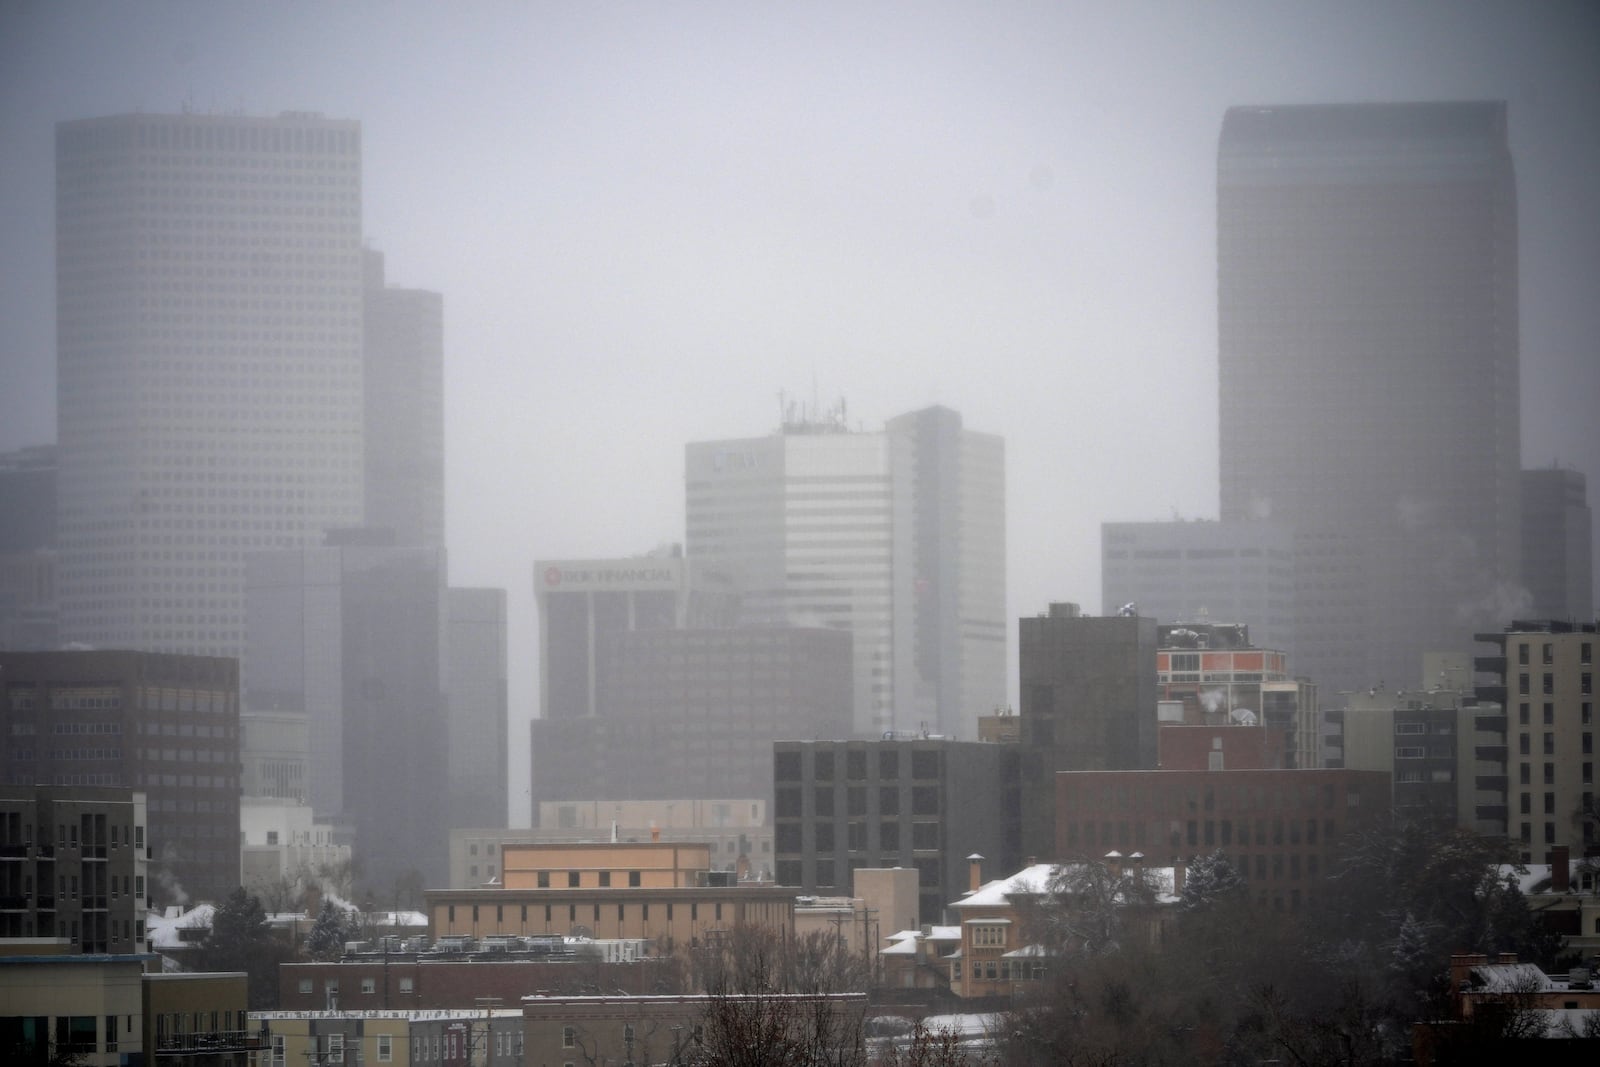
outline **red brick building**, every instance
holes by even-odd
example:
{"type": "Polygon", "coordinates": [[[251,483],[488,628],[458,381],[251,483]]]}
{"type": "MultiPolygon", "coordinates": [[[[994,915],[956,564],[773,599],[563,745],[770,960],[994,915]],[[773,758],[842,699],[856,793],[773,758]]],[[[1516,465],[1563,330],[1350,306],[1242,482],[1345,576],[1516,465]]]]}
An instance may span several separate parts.
{"type": "Polygon", "coordinates": [[[1282,731],[1242,725],[1215,726],[1164,724],[1157,731],[1159,768],[1164,771],[1187,770],[1244,770],[1279,769],[1289,766],[1288,736],[1282,731]]]}
{"type": "Polygon", "coordinates": [[[1329,871],[1342,838],[1388,813],[1391,776],[1382,772],[1339,770],[1205,770],[1060,772],[1056,777],[1056,855],[1061,861],[1100,858],[1110,851],[1143,853],[1150,865],[1167,866],[1221,849],[1244,875],[1253,896],[1264,906],[1297,910],[1315,891],[1319,879],[1329,871]]]}

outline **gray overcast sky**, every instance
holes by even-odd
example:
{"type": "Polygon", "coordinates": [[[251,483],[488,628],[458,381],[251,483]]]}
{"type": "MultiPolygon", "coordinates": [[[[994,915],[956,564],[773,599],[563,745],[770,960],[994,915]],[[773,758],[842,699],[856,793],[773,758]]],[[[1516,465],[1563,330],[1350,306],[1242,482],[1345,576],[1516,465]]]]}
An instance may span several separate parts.
{"type": "Polygon", "coordinates": [[[1592,3],[914,3],[390,4],[8,3],[0,13],[0,450],[53,440],[53,122],[121,111],[316,111],[363,121],[365,229],[387,256],[391,281],[445,293],[449,534],[453,583],[502,585],[512,594],[513,793],[526,781],[525,727],[536,699],[530,562],[539,557],[631,554],[683,536],[682,447],[687,440],[765,434],[777,424],[777,394],[847,398],[852,418],[875,430],[887,417],[938,401],[1008,441],[1009,613],[1029,615],[1062,598],[1099,610],[1098,525],[1103,521],[1216,515],[1215,149],[1227,105],[1472,98],[1508,99],[1520,198],[1524,465],[1559,461],[1600,479],[1600,6],[1592,3]]]}

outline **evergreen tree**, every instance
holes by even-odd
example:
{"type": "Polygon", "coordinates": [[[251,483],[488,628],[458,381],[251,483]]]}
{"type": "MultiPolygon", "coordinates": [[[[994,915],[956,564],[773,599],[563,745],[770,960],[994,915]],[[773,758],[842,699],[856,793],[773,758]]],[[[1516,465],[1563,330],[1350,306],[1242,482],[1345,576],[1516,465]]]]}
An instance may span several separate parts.
{"type": "Polygon", "coordinates": [[[1235,898],[1245,890],[1245,881],[1237,868],[1220,848],[1211,853],[1194,859],[1188,870],[1180,896],[1180,908],[1186,912],[1206,907],[1223,900],[1235,898]]]}
{"type": "Polygon", "coordinates": [[[292,958],[292,949],[271,931],[260,898],[239,888],[213,910],[212,926],[199,952],[200,969],[208,971],[238,971],[247,974],[249,1006],[252,1010],[269,1010],[278,1005],[278,969],[280,964],[292,958]]]}
{"type": "Polygon", "coordinates": [[[312,929],[305,940],[305,950],[314,960],[336,960],[342,952],[344,943],[351,938],[351,919],[330,901],[324,901],[312,929]]]}

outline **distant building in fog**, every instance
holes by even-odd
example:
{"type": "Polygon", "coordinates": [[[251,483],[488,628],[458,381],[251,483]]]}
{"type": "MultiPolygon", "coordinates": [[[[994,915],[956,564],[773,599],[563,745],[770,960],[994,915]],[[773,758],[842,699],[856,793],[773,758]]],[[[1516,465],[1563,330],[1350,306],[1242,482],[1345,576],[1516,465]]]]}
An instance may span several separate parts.
{"type": "Polygon", "coordinates": [[[1331,694],[1410,676],[1424,651],[1466,648],[1474,627],[1495,624],[1516,609],[1520,582],[1518,272],[1516,192],[1503,102],[1234,107],[1224,117],[1218,156],[1218,241],[1221,519],[1226,523],[1270,517],[1295,529],[1298,616],[1294,636],[1295,668],[1331,694]]]}
{"type": "Polygon", "coordinates": [[[63,639],[92,645],[239,657],[244,646],[245,554],[320,544],[326,528],[359,525],[363,509],[363,292],[359,123],[288,112],[276,118],[199,114],[131,114],[60,123],[56,130],[56,197],[60,499],[60,602],[63,639]]]}
{"type": "Polygon", "coordinates": [[[1102,614],[1112,615],[1131,602],[1140,615],[1166,623],[1204,623],[1212,621],[1246,624],[1258,645],[1285,651],[1293,660],[1296,612],[1293,533],[1286,525],[1269,521],[1226,522],[1181,521],[1105,523],[1101,526],[1102,614]]]}
{"type": "Polygon", "coordinates": [[[975,738],[978,717],[1004,702],[1006,669],[1004,445],[999,437],[963,429],[958,413],[937,406],[890,419],[883,432],[851,432],[841,411],[820,418],[788,413],[779,433],[760,438],[692,443],[686,449],[688,555],[692,561],[715,562],[739,587],[742,624],[819,626],[847,630],[853,637],[855,726],[861,732],[923,728],[946,735],[975,738]]]}
{"type": "Polygon", "coordinates": [[[597,663],[603,646],[612,635],[629,632],[729,625],[735,610],[729,585],[716,571],[685,560],[680,554],[655,553],[631,558],[536,561],[533,589],[539,616],[540,718],[549,720],[579,718],[596,714],[597,663]]]}
{"type": "Polygon", "coordinates": [[[1592,561],[1592,513],[1586,498],[1586,478],[1582,472],[1554,467],[1521,472],[1522,540],[1522,576],[1533,602],[1525,613],[1532,618],[1567,620],[1578,622],[1594,620],[1592,561]]]}
{"type": "Polygon", "coordinates": [[[362,543],[360,531],[341,536],[352,543],[253,555],[249,562],[249,644],[244,666],[244,701],[252,712],[304,714],[309,735],[308,798],[318,821],[349,827],[366,884],[380,893],[414,869],[433,885],[445,877],[449,735],[445,689],[447,624],[443,553],[439,549],[362,543]]]}
{"type": "Polygon", "coordinates": [[[435,292],[386,286],[384,256],[370,249],[364,253],[364,526],[393,530],[396,545],[439,547],[445,546],[444,493],[443,360],[442,296],[435,292]]]}
{"type": "Polygon", "coordinates": [[[38,446],[0,455],[0,650],[47,651],[59,647],[59,626],[56,587],[57,557],[57,449],[52,446],[38,446]]]}
{"type": "Polygon", "coordinates": [[[489,588],[450,588],[447,592],[447,620],[448,792],[447,827],[505,826],[508,818],[508,653],[505,590],[489,588]]]}
{"type": "Polygon", "coordinates": [[[582,718],[537,719],[531,724],[533,801],[664,800],[684,796],[691,785],[705,796],[771,796],[771,744],[779,739],[845,738],[851,734],[851,639],[846,632],[814,628],[751,628],[745,629],[636,630],[611,632],[596,648],[596,713],[582,718]]]}

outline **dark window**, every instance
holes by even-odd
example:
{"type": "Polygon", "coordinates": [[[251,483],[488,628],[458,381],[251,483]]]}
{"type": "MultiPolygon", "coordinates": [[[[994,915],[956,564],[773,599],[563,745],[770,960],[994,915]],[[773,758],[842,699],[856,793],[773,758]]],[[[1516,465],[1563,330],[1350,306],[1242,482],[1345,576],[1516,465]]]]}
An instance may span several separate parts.
{"type": "Polygon", "coordinates": [[[847,826],[847,849],[853,851],[860,851],[866,849],[866,827],[864,822],[850,822],[847,826]]]}
{"type": "Polygon", "coordinates": [[[774,760],[774,771],[775,779],[780,782],[791,781],[798,781],[801,777],[801,760],[799,751],[789,750],[780,750],[775,753],[774,760]]]}
{"type": "Polygon", "coordinates": [[[567,875],[567,881],[568,887],[578,887],[580,883],[580,875],[578,871],[569,871],[567,875]]]}
{"type": "Polygon", "coordinates": [[[866,798],[867,792],[865,787],[854,786],[847,788],[847,814],[854,816],[865,815],[867,806],[866,798]]]}
{"type": "Polygon", "coordinates": [[[879,815],[895,815],[899,813],[899,789],[893,785],[879,788],[879,815]]]}
{"type": "Polygon", "coordinates": [[[628,877],[628,883],[629,887],[640,887],[642,883],[640,871],[630,871],[628,877]]]}
{"type": "Polygon", "coordinates": [[[815,847],[818,852],[833,852],[835,847],[835,838],[834,827],[832,823],[817,823],[814,830],[815,838],[815,847]]]}
{"type": "Polygon", "coordinates": [[[865,749],[849,749],[846,754],[846,760],[847,764],[846,773],[847,778],[851,780],[861,780],[867,778],[867,763],[865,749]]]}
{"type": "Polygon", "coordinates": [[[931,750],[913,750],[912,755],[912,777],[919,779],[930,779],[937,778],[939,774],[939,753],[931,750]]]}
{"type": "Polygon", "coordinates": [[[802,848],[802,837],[801,824],[797,822],[778,822],[775,827],[775,848],[778,853],[799,853],[802,848]]]}
{"type": "Polygon", "coordinates": [[[830,751],[817,751],[814,755],[814,778],[819,781],[831,781],[834,777],[834,753],[830,751]]]}
{"type": "Polygon", "coordinates": [[[885,821],[880,823],[879,830],[879,846],[881,851],[887,853],[898,852],[900,848],[899,837],[899,826],[896,822],[885,821]]]}
{"type": "Polygon", "coordinates": [[[939,846],[939,824],[935,822],[914,822],[912,828],[912,846],[914,850],[936,850],[939,846]]]}
{"type": "Polygon", "coordinates": [[[800,860],[779,860],[775,863],[774,874],[776,885],[797,887],[802,885],[802,865],[800,860]]]}
{"type": "Polygon", "coordinates": [[[939,790],[934,786],[917,786],[912,788],[912,814],[917,815],[940,815],[939,790]]]}
{"type": "Polygon", "coordinates": [[[607,871],[601,871],[599,874],[599,885],[602,887],[610,887],[611,883],[611,872],[607,871]]]}
{"type": "Polygon", "coordinates": [[[774,814],[778,817],[798,817],[802,815],[801,790],[797,787],[780,787],[775,790],[774,814]]]}
{"type": "Polygon", "coordinates": [[[827,860],[819,859],[816,863],[816,884],[820,887],[833,887],[835,883],[835,864],[831,859],[827,860]]]}
{"type": "Polygon", "coordinates": [[[819,785],[814,790],[814,813],[819,817],[831,817],[834,813],[834,793],[832,787],[819,785]]]}
{"type": "Polygon", "coordinates": [[[893,748],[885,748],[879,750],[879,778],[884,779],[896,779],[899,775],[899,751],[893,748]]]}

